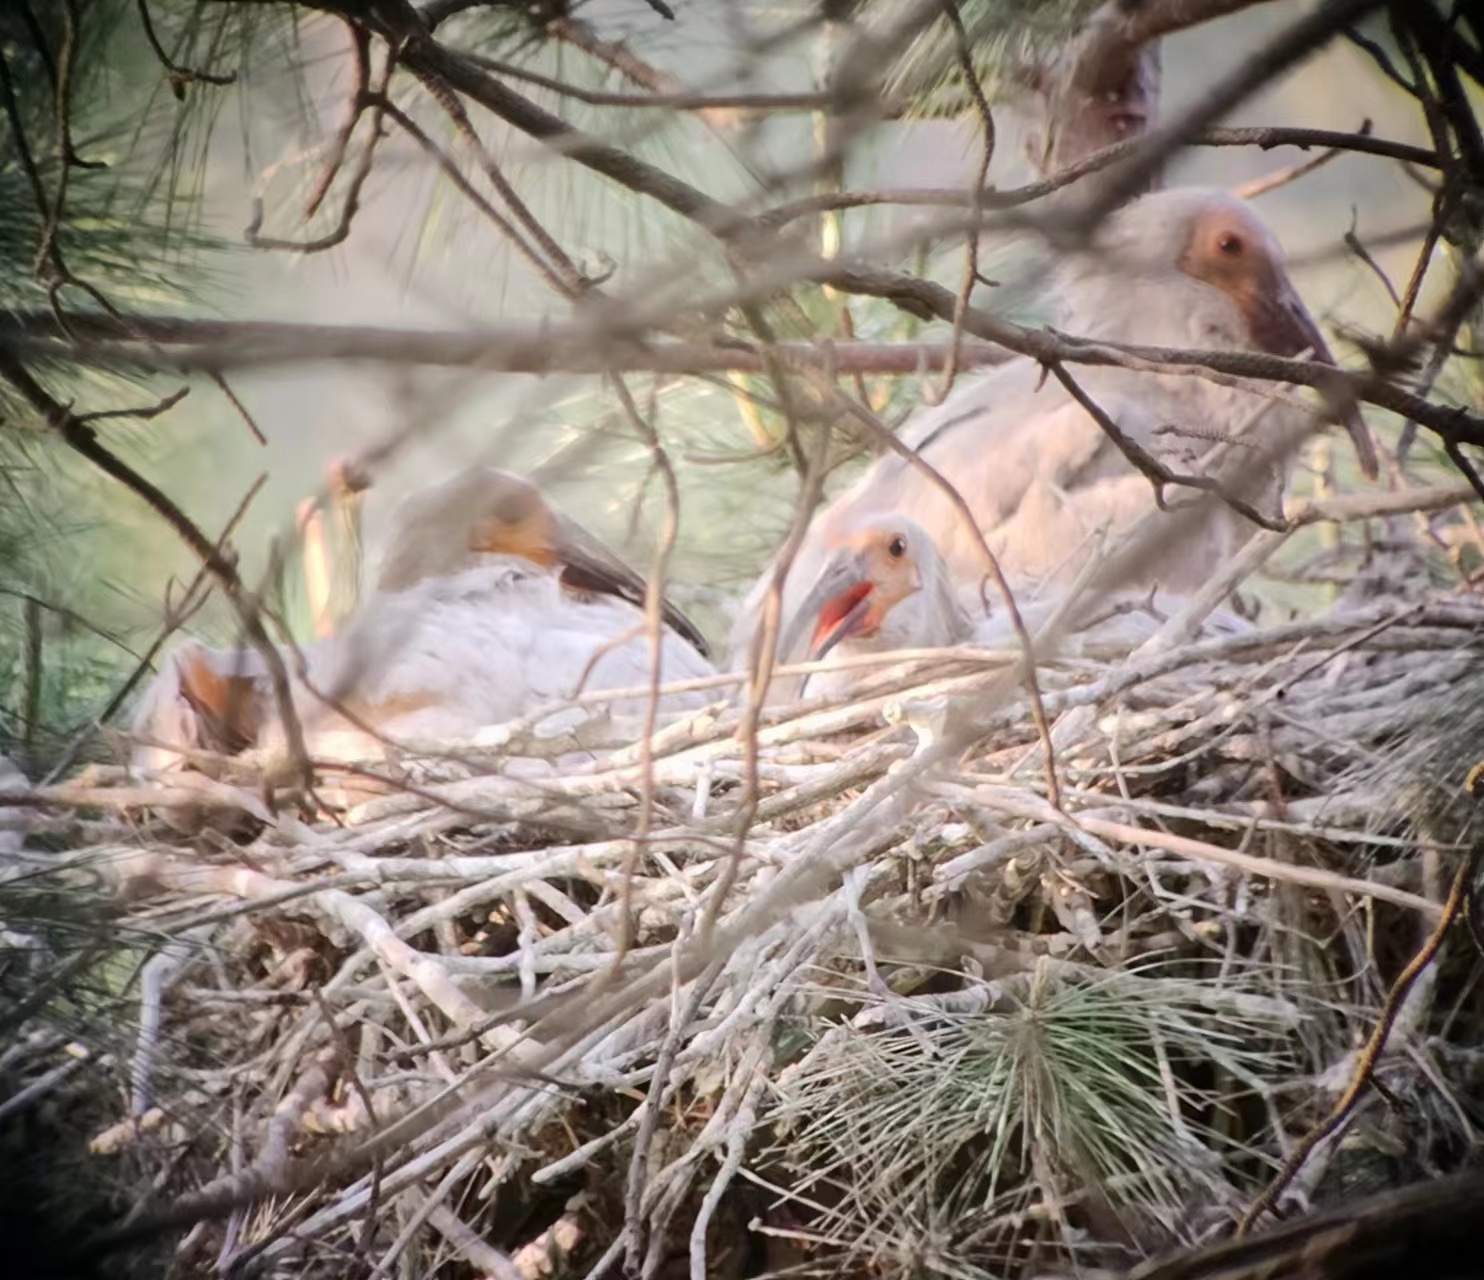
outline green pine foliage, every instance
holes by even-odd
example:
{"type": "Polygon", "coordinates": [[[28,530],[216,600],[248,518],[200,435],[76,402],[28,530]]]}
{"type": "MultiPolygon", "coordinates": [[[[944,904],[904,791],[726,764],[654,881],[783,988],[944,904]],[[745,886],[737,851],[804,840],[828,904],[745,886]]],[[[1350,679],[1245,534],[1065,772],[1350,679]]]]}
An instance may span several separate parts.
{"type": "MultiPolygon", "coordinates": [[[[200,231],[196,193],[176,159],[196,146],[211,121],[222,90],[204,83],[180,83],[180,100],[147,37],[136,0],[20,0],[0,8],[0,51],[4,73],[0,120],[0,315],[88,313],[112,308],[126,314],[191,310],[210,274],[211,240],[200,231]],[[68,129],[58,128],[64,104],[68,129]]],[[[20,754],[33,773],[44,769],[73,733],[103,706],[125,671],[137,663],[138,569],[161,545],[129,495],[72,454],[37,410],[0,379],[0,752],[20,754]],[[39,622],[40,666],[31,662],[39,622]]],[[[219,47],[214,65],[237,53],[247,7],[169,0],[148,6],[155,37],[172,56],[198,56],[203,41],[219,47]]],[[[82,411],[148,405],[166,392],[145,380],[58,364],[43,354],[26,356],[26,367],[59,400],[82,411]]],[[[121,419],[100,429],[108,446],[127,455],[159,449],[160,423],[121,419]]]]}
{"type": "Polygon", "coordinates": [[[1044,1230],[1068,1233],[1061,1242],[1075,1246],[1076,1225],[1101,1198],[1137,1234],[1141,1219],[1178,1238],[1197,1227],[1193,1207],[1229,1208],[1233,1185],[1263,1178],[1267,1166],[1239,1136],[1241,1110],[1260,1100],[1287,1062],[1298,1011],[1291,1003],[1260,993],[1254,984],[1161,974],[1158,967],[1103,974],[1048,962],[1022,979],[977,985],[951,997],[862,997],[864,1014],[826,1034],[781,1084],[774,1158],[793,1173],[790,1196],[817,1212],[816,1228],[892,1275],[929,1258],[934,1271],[971,1280],[999,1273],[1044,1230]],[[1021,1210],[1035,1198],[1064,1205],[1066,1222],[1026,1222],[1021,1210]]]}

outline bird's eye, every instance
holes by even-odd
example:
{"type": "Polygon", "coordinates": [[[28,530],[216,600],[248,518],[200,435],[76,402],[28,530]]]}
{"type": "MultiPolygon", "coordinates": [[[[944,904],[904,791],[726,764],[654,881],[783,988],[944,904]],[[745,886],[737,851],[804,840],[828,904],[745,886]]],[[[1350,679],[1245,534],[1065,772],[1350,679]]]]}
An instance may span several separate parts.
{"type": "Polygon", "coordinates": [[[905,555],[907,550],[907,546],[905,538],[899,535],[893,538],[888,546],[888,554],[894,559],[899,559],[905,555]]]}
{"type": "Polygon", "coordinates": [[[1245,246],[1241,237],[1231,232],[1225,232],[1219,238],[1217,244],[1218,250],[1224,255],[1230,257],[1240,256],[1245,251],[1245,246]]]}

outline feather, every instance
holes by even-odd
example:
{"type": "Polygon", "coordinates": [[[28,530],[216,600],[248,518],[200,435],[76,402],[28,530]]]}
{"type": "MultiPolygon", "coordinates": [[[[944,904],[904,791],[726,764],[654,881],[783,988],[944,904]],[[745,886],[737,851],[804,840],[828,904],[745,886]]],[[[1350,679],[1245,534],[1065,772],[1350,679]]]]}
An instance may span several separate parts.
{"type": "MultiPolygon", "coordinates": [[[[981,535],[1019,596],[1073,581],[1102,541],[1118,538],[1156,509],[1155,488],[1067,389],[1030,359],[1018,359],[980,378],[961,380],[944,403],[916,417],[902,437],[961,494],[974,519],[971,527],[941,485],[895,453],[882,458],[817,518],[785,578],[783,616],[797,609],[842,531],[867,515],[891,512],[911,518],[932,536],[956,585],[976,592],[987,571],[981,535]]],[[[1059,327],[1092,339],[1170,347],[1248,350],[1276,342],[1322,341],[1283,273],[1281,249],[1253,212],[1226,193],[1198,189],[1156,193],[1110,217],[1089,245],[1063,252],[1054,276],[1059,327]],[[1233,244],[1246,255],[1234,264],[1226,262],[1233,244]]],[[[1305,411],[1264,394],[1191,376],[1099,365],[1074,368],[1076,383],[1130,441],[1176,474],[1201,473],[1205,457],[1219,441],[1241,439],[1208,474],[1236,494],[1267,515],[1281,511],[1283,476],[1274,464],[1252,473],[1252,460],[1299,436],[1309,421],[1305,411]]],[[[1172,539],[1152,557],[1134,597],[1155,586],[1177,592],[1195,589],[1253,532],[1252,522],[1219,504],[1194,537],[1172,539]]],[[[770,565],[745,600],[730,638],[734,666],[746,661],[772,575],[770,565]]]]}

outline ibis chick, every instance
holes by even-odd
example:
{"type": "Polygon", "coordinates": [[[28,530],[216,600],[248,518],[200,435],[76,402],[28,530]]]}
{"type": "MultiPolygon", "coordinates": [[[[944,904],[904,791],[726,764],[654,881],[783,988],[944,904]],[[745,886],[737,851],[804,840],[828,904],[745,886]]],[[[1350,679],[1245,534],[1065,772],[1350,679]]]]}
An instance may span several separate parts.
{"type": "MultiPolygon", "coordinates": [[[[559,516],[535,487],[510,473],[486,467],[471,469],[404,502],[393,518],[389,546],[374,590],[341,632],[302,650],[306,673],[293,681],[293,704],[311,757],[342,760],[378,757],[387,739],[465,738],[582,692],[648,688],[653,675],[642,578],[573,522],[559,516]]],[[[229,754],[251,747],[280,748],[286,738],[259,654],[213,650],[191,641],[172,653],[136,711],[134,765],[146,771],[179,766],[193,748],[229,754]]],[[[664,603],[659,641],[660,680],[669,682],[713,675],[699,631],[669,602],[664,603]]],[[[661,711],[683,711],[705,703],[710,695],[700,692],[663,697],[661,711]]],[[[609,704],[619,716],[642,713],[647,698],[638,695],[609,704]]],[[[284,651],[285,665],[292,674],[298,664],[284,651]]]]}
{"type": "MultiPolygon", "coordinates": [[[[982,544],[986,541],[1019,596],[1073,581],[1095,552],[1150,516],[1165,521],[1154,486],[1077,396],[1037,361],[1020,357],[984,377],[962,380],[945,401],[908,424],[902,439],[963,497],[973,524],[929,471],[896,454],[884,456],[816,518],[789,571],[784,588],[784,613],[795,612],[842,533],[864,516],[888,514],[910,518],[932,536],[958,589],[976,591],[988,572],[982,544]]],[[[1333,356],[1289,279],[1277,240],[1247,203],[1219,190],[1177,189],[1147,195],[1110,216],[1087,245],[1063,253],[1053,274],[1057,329],[1099,343],[1257,352],[1333,364],[1333,356]]],[[[1289,445],[1307,429],[1310,411],[1279,396],[1275,384],[1226,385],[1188,370],[1173,374],[1107,364],[1065,364],[1065,371],[1129,446],[1175,473],[1217,480],[1229,494],[1264,515],[1279,515],[1289,445]]],[[[1134,581],[1118,584],[1136,599],[1156,587],[1177,592],[1196,590],[1253,531],[1253,523],[1227,505],[1213,502],[1194,530],[1154,542],[1134,581]]],[[[769,568],[743,604],[733,636],[734,656],[749,651],[773,575],[769,568]]],[[[1375,449],[1357,412],[1343,416],[1364,472],[1376,472],[1375,449]]],[[[1197,494],[1167,485],[1166,496],[1197,494]]]]}

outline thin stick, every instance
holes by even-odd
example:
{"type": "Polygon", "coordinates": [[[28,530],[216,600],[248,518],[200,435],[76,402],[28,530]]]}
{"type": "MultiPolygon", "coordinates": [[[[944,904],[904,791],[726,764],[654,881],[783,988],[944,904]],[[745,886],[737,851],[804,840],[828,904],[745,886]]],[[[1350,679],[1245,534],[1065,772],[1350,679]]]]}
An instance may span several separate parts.
{"type": "MultiPolygon", "coordinates": [[[[1303,1136],[1268,1187],[1255,1199],[1237,1226],[1237,1235],[1245,1235],[1265,1213],[1271,1210],[1318,1145],[1338,1130],[1351,1113],[1370,1080],[1404,1002],[1414,983],[1432,962],[1463,907],[1472,876],[1479,862],[1481,850],[1477,849],[1459,864],[1436,926],[1392,986],[1372,1034],[1361,1053],[1351,1082],[1330,1113],[1303,1136]]],[[[1473,791],[1474,774],[1470,776],[1469,791],[1473,791]]]]}

